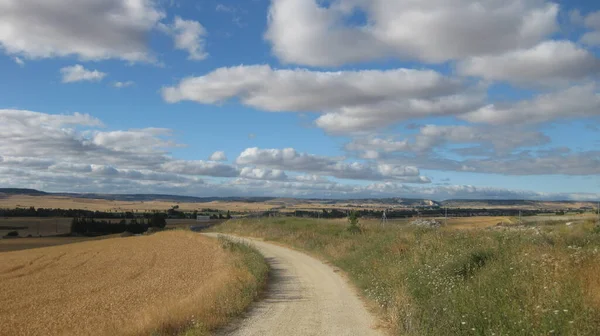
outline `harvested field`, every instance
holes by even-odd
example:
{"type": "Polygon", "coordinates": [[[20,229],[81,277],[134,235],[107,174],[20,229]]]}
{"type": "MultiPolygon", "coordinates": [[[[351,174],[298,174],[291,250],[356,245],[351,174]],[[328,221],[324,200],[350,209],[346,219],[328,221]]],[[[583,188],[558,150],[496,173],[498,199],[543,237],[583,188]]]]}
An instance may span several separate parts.
{"type": "Polygon", "coordinates": [[[254,298],[267,272],[263,259],[219,241],[186,231],[169,231],[148,236],[110,239],[39,249],[2,253],[0,267],[0,330],[7,335],[129,335],[174,334],[190,329],[200,334],[226,323],[228,319],[240,313],[254,298]]]}
{"type": "Polygon", "coordinates": [[[10,217],[8,218],[0,218],[0,236],[3,236],[11,231],[18,231],[21,237],[25,237],[31,235],[35,237],[42,236],[51,236],[70,233],[70,227],[72,218],[51,218],[29,217],[10,217]],[[6,229],[11,226],[16,227],[20,227],[20,229],[6,229]]]}
{"type": "Polygon", "coordinates": [[[92,237],[52,237],[30,238],[20,238],[0,239],[0,252],[5,252],[39,248],[63,245],[96,240],[114,238],[111,234],[110,236],[92,237]]]}
{"type": "Polygon", "coordinates": [[[264,211],[275,207],[275,206],[263,203],[227,202],[216,201],[203,203],[193,203],[166,201],[157,200],[155,201],[115,201],[99,199],[90,199],[60,196],[39,196],[15,195],[14,196],[0,197],[0,208],[10,209],[19,208],[27,208],[31,207],[40,208],[77,209],[95,211],[131,212],[142,211],[165,211],[171,208],[175,205],[179,205],[179,210],[184,211],[190,211],[199,210],[207,208],[225,211],[245,212],[250,211],[264,211]]]}

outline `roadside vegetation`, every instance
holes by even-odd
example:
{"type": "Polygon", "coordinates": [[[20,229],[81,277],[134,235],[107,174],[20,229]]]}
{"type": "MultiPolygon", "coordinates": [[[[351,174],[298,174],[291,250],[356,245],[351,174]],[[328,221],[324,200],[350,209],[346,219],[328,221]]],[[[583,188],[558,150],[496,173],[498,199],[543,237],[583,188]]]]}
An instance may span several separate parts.
{"type": "Polygon", "coordinates": [[[184,230],[175,230],[138,237],[116,238],[45,248],[1,253],[0,280],[2,287],[0,294],[0,330],[6,335],[29,335],[34,334],[59,335],[206,335],[240,315],[259,294],[266,284],[268,265],[257,251],[247,245],[223,239],[216,240],[184,230]]]}
{"type": "Polygon", "coordinates": [[[382,228],[377,221],[356,221],[351,217],[349,222],[340,221],[288,218],[256,219],[236,219],[215,227],[216,231],[263,238],[304,250],[321,258],[344,270],[395,335],[597,335],[600,328],[600,230],[594,220],[574,224],[558,223],[495,226],[483,229],[459,230],[450,225],[439,229],[416,227],[403,223],[391,222],[382,228]]]}

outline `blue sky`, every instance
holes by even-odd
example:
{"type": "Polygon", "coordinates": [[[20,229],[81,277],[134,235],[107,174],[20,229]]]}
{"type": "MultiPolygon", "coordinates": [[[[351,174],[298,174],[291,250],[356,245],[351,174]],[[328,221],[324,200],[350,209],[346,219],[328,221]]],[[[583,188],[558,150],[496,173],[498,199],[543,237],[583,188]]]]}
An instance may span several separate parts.
{"type": "Polygon", "coordinates": [[[0,141],[0,186],[40,188],[49,191],[132,193],[170,193],[203,196],[255,195],[340,198],[377,197],[574,199],[593,200],[600,198],[600,85],[600,6],[592,1],[496,0],[483,3],[472,0],[424,0],[417,3],[404,0],[284,0],[220,1],[82,0],[73,5],[70,1],[0,0],[0,141]]]}

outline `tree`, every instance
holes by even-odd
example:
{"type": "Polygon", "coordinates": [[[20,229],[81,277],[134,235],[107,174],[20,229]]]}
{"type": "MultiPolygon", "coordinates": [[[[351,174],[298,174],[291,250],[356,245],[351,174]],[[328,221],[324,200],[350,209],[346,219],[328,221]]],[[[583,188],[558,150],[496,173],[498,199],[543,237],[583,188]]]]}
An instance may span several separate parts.
{"type": "Polygon", "coordinates": [[[351,211],[348,217],[349,226],[348,226],[347,230],[351,233],[355,234],[359,234],[363,232],[362,231],[359,224],[359,217],[357,212],[353,210],[354,211],[351,211]]]}
{"type": "Polygon", "coordinates": [[[229,210],[228,209],[226,217],[227,219],[231,219],[232,217],[229,210]]]}
{"type": "Polygon", "coordinates": [[[166,227],[166,220],[162,214],[161,214],[155,213],[150,220],[150,224],[149,226],[151,227],[163,229],[166,227]]]}

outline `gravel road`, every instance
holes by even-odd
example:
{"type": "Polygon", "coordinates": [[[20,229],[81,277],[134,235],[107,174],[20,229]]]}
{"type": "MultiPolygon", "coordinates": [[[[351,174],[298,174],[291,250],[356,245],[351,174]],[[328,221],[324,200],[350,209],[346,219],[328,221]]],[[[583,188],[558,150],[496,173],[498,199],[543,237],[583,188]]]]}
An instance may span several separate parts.
{"type": "MultiPolygon", "coordinates": [[[[347,283],[333,268],[310,256],[290,249],[253,239],[235,238],[251,243],[264,255],[272,269],[271,280],[265,298],[253,306],[245,318],[222,331],[220,335],[260,336],[271,335],[284,336],[307,335],[358,335],[362,336],[375,335],[383,335],[384,333],[376,329],[377,322],[366,309],[351,287],[347,283]]],[[[216,234],[209,234],[215,238],[216,234]]]]}

